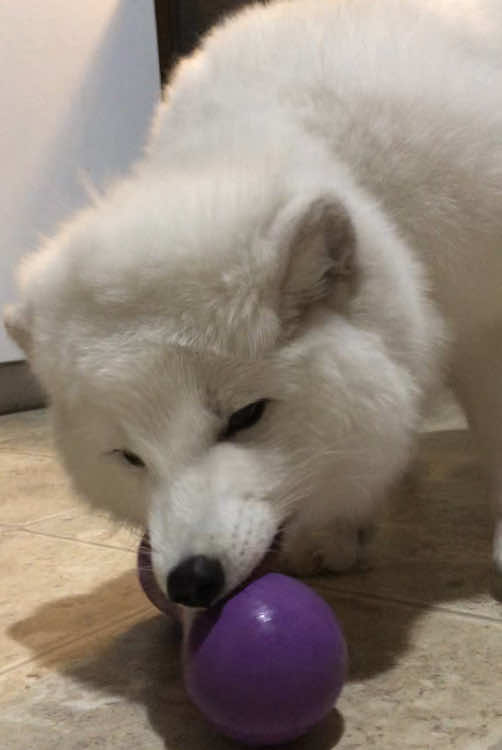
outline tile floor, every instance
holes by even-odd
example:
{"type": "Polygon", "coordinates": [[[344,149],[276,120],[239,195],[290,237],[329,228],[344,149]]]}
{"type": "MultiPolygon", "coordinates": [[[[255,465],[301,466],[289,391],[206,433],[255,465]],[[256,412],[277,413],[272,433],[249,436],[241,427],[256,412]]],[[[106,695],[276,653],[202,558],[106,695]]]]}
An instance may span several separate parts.
{"type": "MultiPolygon", "coordinates": [[[[179,648],[170,619],[157,614],[139,590],[135,573],[136,536],[87,511],[74,498],[53,454],[45,411],[34,411],[0,418],[0,749],[5,750],[72,750],[94,748],[149,750],[230,750],[239,746],[216,735],[187,700],[180,679],[179,648]]],[[[490,596],[489,523],[479,471],[461,418],[447,406],[429,425],[411,477],[396,494],[383,521],[372,571],[311,581],[333,606],[345,630],[351,656],[351,675],[335,710],[311,735],[287,746],[292,750],[417,749],[502,750],[502,606],[490,596]]]]}

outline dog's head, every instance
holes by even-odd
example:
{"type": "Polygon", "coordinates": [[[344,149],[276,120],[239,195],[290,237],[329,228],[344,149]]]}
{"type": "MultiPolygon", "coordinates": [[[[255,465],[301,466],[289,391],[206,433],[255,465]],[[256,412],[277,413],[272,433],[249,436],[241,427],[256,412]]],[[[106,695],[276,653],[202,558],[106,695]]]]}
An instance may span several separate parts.
{"type": "Polygon", "coordinates": [[[95,205],[80,214],[21,268],[21,305],[6,311],[6,328],[26,352],[51,402],[59,448],[77,489],[95,505],[113,512],[118,518],[149,527],[156,576],[163,589],[184,604],[204,606],[242,581],[262,558],[279,529],[310,497],[342,506],[355,514],[363,512],[403,459],[416,415],[417,380],[409,373],[413,356],[417,373],[426,360],[426,335],[416,282],[419,275],[395,235],[376,212],[342,184],[338,191],[278,178],[254,167],[237,171],[225,167],[191,175],[189,170],[163,178],[145,173],[126,181],[95,205]]]}

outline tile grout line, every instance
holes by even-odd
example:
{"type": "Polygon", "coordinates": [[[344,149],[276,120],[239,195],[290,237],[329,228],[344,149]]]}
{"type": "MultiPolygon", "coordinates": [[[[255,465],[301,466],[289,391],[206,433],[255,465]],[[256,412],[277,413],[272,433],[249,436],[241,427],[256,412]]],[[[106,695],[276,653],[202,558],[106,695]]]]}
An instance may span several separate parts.
{"type": "MultiPolygon", "coordinates": [[[[97,628],[75,637],[71,637],[35,655],[19,661],[0,671],[0,680],[6,675],[32,662],[38,662],[39,660],[57,652],[101,633],[105,633],[109,630],[113,630],[117,625],[124,624],[136,618],[140,615],[150,612],[156,612],[160,617],[160,613],[152,605],[135,610],[127,615],[108,622],[105,626],[97,628]]],[[[51,663],[49,658],[48,664],[51,663]]]]}
{"type": "MultiPolygon", "coordinates": [[[[327,593],[333,593],[344,598],[358,599],[379,602],[387,602],[421,610],[432,610],[469,619],[497,624],[502,626],[502,619],[486,615],[478,614],[421,600],[407,599],[381,594],[371,594],[361,591],[348,591],[316,582],[315,588],[327,593]]],[[[51,534],[34,530],[21,526],[9,526],[10,529],[48,538],[78,543],[103,549],[111,549],[134,554],[136,550],[109,544],[94,542],[61,535],[51,534]]]]}
{"type": "MultiPolygon", "coordinates": [[[[47,533],[21,526],[11,526],[7,528],[14,530],[24,532],[26,533],[51,539],[57,539],[70,542],[74,542],[88,546],[92,546],[104,549],[111,549],[129,553],[130,554],[135,554],[137,548],[127,548],[115,545],[102,543],[79,539],[75,537],[47,533]]],[[[138,547],[139,545],[140,539],[138,539],[138,547]]]]}
{"type": "Polygon", "coordinates": [[[30,530],[29,526],[60,518],[64,518],[73,507],[68,509],[60,511],[28,521],[22,522],[0,522],[0,527],[9,530],[30,530]]]}
{"type": "Polygon", "coordinates": [[[17,449],[7,448],[0,443],[0,457],[8,455],[12,456],[35,457],[54,458],[56,461],[58,457],[56,452],[49,452],[30,450],[17,449]]]}
{"type": "Polygon", "coordinates": [[[445,606],[431,603],[426,601],[402,599],[397,597],[355,591],[350,592],[316,583],[315,589],[327,593],[331,593],[346,599],[356,599],[377,602],[386,602],[424,611],[431,610],[468,619],[476,621],[481,621],[497,625],[502,627],[502,619],[487,615],[477,614],[463,610],[459,610],[445,606]]]}

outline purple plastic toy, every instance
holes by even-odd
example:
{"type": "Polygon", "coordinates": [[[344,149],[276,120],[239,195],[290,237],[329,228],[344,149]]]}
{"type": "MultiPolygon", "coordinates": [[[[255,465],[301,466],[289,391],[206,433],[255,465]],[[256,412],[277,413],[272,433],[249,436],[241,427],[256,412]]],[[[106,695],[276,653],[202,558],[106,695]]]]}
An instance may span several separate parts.
{"type": "MultiPolygon", "coordinates": [[[[188,694],[201,711],[223,734],[251,746],[272,745],[289,741],[305,733],[321,720],[333,707],[341,691],[347,670],[347,650],[341,629],[329,605],[309,587],[299,581],[277,573],[267,573],[197,617],[190,632],[184,668],[185,683],[188,694]]],[[[156,584],[153,588],[146,575],[152,566],[144,564],[140,571],[140,580],[151,601],[164,612],[179,615],[178,607],[169,604],[156,584]]]]}

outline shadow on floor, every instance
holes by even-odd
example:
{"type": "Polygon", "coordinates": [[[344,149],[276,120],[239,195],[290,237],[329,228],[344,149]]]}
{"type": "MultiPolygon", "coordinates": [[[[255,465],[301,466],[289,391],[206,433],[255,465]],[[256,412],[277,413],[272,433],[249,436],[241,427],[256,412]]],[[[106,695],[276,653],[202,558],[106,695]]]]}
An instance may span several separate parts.
{"type": "MultiPolygon", "coordinates": [[[[465,433],[453,431],[426,437],[418,459],[419,478],[412,488],[409,482],[392,505],[392,510],[383,526],[381,560],[373,571],[310,581],[333,606],[342,624],[348,641],[351,664],[350,680],[363,680],[389,670],[403,655],[409,646],[413,624],[432,606],[461,600],[477,601],[486,596],[490,578],[489,553],[489,518],[484,496],[476,462],[472,457],[465,433]]],[[[48,661],[55,669],[96,690],[145,707],[150,725],[169,750],[230,750],[240,746],[223,738],[211,728],[187,699],[181,677],[180,642],[175,624],[167,617],[153,613],[131,626],[126,626],[111,638],[98,636],[84,643],[80,652],[73,648],[73,656],[36,654],[34,633],[61,627],[60,616],[55,617],[53,602],[39,608],[30,616],[9,628],[10,636],[30,647],[41,662],[48,661]]],[[[286,746],[291,750],[328,750],[337,744],[344,731],[343,717],[335,710],[310,735],[286,746]]],[[[124,587],[124,579],[136,573],[132,571],[97,588],[89,595],[58,600],[57,607],[80,607],[84,614],[103,607],[103,601],[110,600],[110,610],[116,618],[117,601],[116,590],[124,587]]]]}

